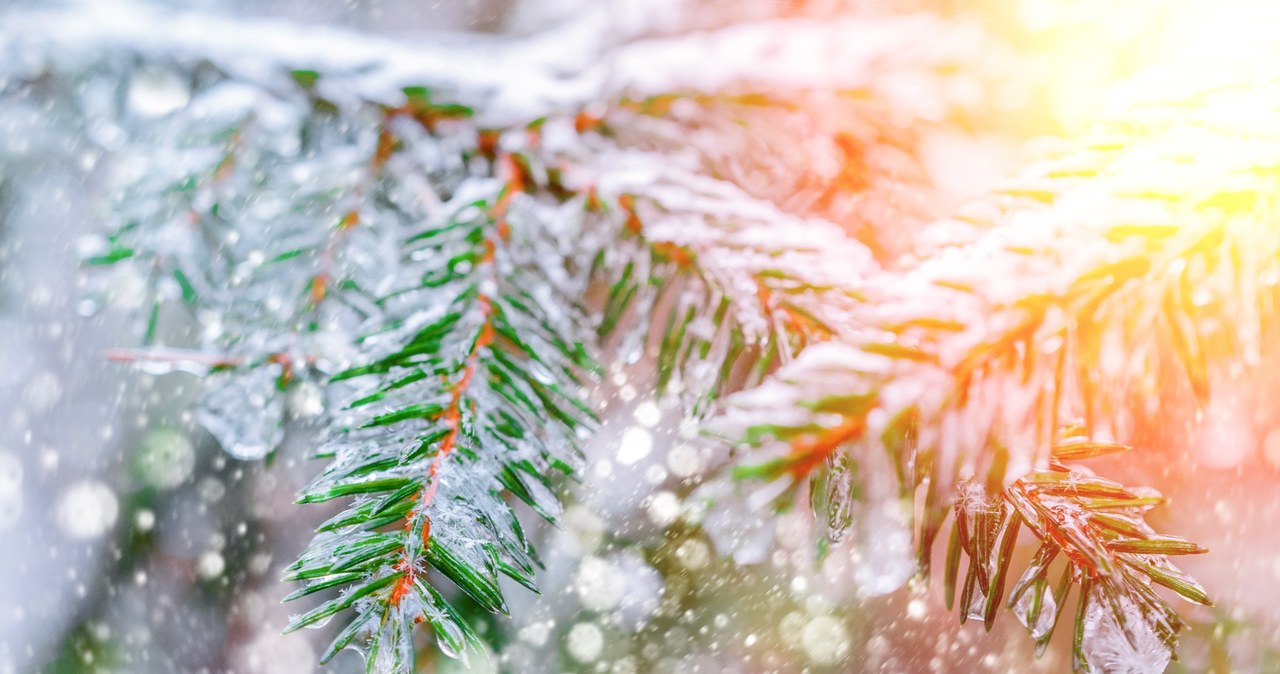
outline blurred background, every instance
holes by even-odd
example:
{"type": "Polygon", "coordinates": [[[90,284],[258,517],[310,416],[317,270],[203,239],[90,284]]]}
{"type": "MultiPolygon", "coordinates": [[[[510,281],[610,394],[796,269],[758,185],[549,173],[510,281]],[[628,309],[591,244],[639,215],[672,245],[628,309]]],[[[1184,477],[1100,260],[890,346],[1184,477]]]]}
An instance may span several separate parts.
{"type": "MultiPolygon", "coordinates": [[[[106,311],[85,305],[77,242],[98,230],[104,192],[96,155],[70,139],[55,138],[0,165],[0,672],[225,672],[289,674],[312,672],[331,629],[280,635],[293,607],[279,604],[290,589],[278,579],[330,511],[291,504],[320,466],[308,458],[314,431],[305,421],[314,401],[298,395],[284,447],[266,461],[240,461],[223,452],[193,416],[195,376],[179,372],[154,375],[104,358],[108,350],[138,342],[137,288],[123,277],[106,311]]],[[[897,591],[908,552],[894,541],[858,539],[818,562],[808,518],[802,511],[763,523],[747,512],[700,513],[691,487],[724,464],[724,450],[703,442],[679,413],[647,397],[652,367],[645,362],[609,373],[605,429],[588,445],[589,467],[559,530],[528,521],[545,563],[541,598],[513,588],[510,618],[479,618],[497,651],[474,671],[549,672],[1068,672],[1070,659],[1063,632],[1039,662],[1021,624],[1003,615],[989,636],[974,622],[962,627],[934,590],[916,581],[897,591]]],[[[1024,160],[1027,139],[1079,129],[1115,82],[1224,22],[1228,36],[1280,25],[1244,19],[1274,16],[1256,3],[1242,3],[1234,18],[1217,2],[1020,0],[1007,2],[780,0],[186,0],[153,4],[167,11],[201,13],[248,21],[275,20],[387,37],[408,45],[465,40],[482,43],[539,34],[608,3],[609,35],[628,40],[798,17],[929,13],[981,31],[973,50],[993,54],[1009,71],[1006,87],[977,94],[965,124],[932,128],[923,144],[934,213],[943,213],[986,189],[1024,160]]],[[[1191,627],[1173,671],[1278,671],[1280,559],[1275,492],[1280,441],[1257,401],[1237,399],[1201,415],[1184,409],[1147,434],[1167,449],[1098,466],[1105,475],[1157,484],[1173,499],[1152,524],[1206,544],[1215,554],[1184,565],[1216,597],[1217,608],[1186,611],[1191,627]]],[[[8,16],[77,6],[36,0],[0,4],[0,34],[8,16]]],[[[0,134],[46,111],[0,102],[0,134]]],[[[360,656],[346,651],[327,668],[335,673],[362,669],[360,656]]],[[[424,671],[461,671],[462,662],[424,661],[424,671]]],[[[31,140],[8,135],[0,149],[31,140]]]]}

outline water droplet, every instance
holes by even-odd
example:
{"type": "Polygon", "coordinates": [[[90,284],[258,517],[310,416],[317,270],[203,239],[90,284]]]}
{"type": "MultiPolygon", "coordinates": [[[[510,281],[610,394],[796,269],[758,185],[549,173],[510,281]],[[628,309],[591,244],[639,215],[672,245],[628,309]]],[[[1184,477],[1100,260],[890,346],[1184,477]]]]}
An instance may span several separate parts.
{"type": "Polygon", "coordinates": [[[77,315],[87,318],[96,315],[101,306],[100,302],[96,299],[88,297],[83,297],[77,301],[76,308],[77,315]]]}
{"type": "Polygon", "coordinates": [[[554,626],[554,621],[540,621],[525,626],[519,630],[518,636],[521,640],[534,646],[540,646],[545,645],[552,629],[554,626]]]}
{"type": "Polygon", "coordinates": [[[833,617],[823,615],[814,617],[807,622],[801,632],[800,639],[802,647],[809,659],[816,664],[829,665],[837,663],[847,655],[849,648],[849,637],[843,624],[833,617]]]}
{"type": "Polygon", "coordinates": [[[221,554],[211,551],[204,554],[198,559],[196,569],[198,575],[202,578],[207,580],[216,578],[224,573],[225,567],[225,561],[221,554]]]}
{"type": "Polygon", "coordinates": [[[710,561],[710,552],[707,545],[702,541],[695,539],[689,539],[680,545],[676,552],[677,560],[685,567],[692,570],[698,570],[708,565],[710,561]]]}
{"type": "Polygon", "coordinates": [[[135,458],[135,466],[143,481],[149,485],[162,490],[172,489],[183,483],[191,473],[195,463],[195,450],[185,435],[175,429],[159,428],[148,433],[143,439],[135,458]]]}
{"type": "Polygon", "coordinates": [[[985,618],[987,599],[980,586],[975,593],[966,616],[970,620],[983,621],[985,618]]]}
{"type": "Polygon", "coordinates": [[[568,634],[566,644],[570,656],[579,662],[586,663],[595,661],[600,655],[603,649],[604,637],[599,627],[593,623],[577,623],[568,634]]]}
{"type": "Polygon", "coordinates": [[[616,460],[623,465],[633,465],[648,456],[652,450],[653,440],[651,433],[643,428],[633,426],[625,429],[620,440],[616,460]]]}
{"type": "Polygon", "coordinates": [[[615,567],[605,560],[594,557],[586,557],[580,565],[574,586],[582,606],[589,610],[600,611],[608,611],[614,609],[621,601],[625,590],[622,576],[615,567]]]}
{"type": "Polygon", "coordinates": [[[653,494],[648,500],[646,509],[649,519],[655,524],[662,527],[672,524],[678,517],[681,505],[678,496],[672,492],[663,490],[653,494]]]}
{"type": "Polygon", "coordinates": [[[657,425],[661,419],[662,415],[661,411],[655,402],[651,400],[645,400],[635,407],[633,415],[637,423],[647,427],[653,427],[657,425]]]}
{"type": "Polygon", "coordinates": [[[185,106],[190,98],[190,88],[176,73],[163,69],[145,69],[136,73],[130,82],[128,93],[128,104],[132,111],[141,116],[152,118],[166,115],[185,106]]]}
{"type": "Polygon", "coordinates": [[[68,536],[77,539],[91,539],[105,534],[116,521],[119,507],[116,495],[107,485],[96,481],[83,481],[70,486],[62,495],[57,505],[56,516],[59,525],[68,536]]]}
{"type": "Polygon", "coordinates": [[[682,478],[687,478],[699,474],[703,468],[702,459],[697,448],[688,444],[678,444],[667,453],[667,465],[673,475],[682,478]]]}

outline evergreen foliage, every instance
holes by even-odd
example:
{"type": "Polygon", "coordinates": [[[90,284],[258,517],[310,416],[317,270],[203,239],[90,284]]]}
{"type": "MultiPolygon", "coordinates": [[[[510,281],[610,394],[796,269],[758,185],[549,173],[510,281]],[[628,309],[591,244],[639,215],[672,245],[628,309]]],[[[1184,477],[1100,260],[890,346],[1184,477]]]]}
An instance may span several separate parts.
{"type": "MultiPolygon", "coordinates": [[[[935,122],[871,85],[811,81],[786,91],[735,72],[706,87],[610,88],[557,99],[558,82],[530,96],[513,75],[487,74],[495,83],[433,73],[411,83],[392,67],[370,74],[364,64],[307,64],[294,53],[257,70],[221,54],[158,56],[159,50],[108,44],[106,62],[13,64],[3,95],[42,102],[81,120],[104,114],[115,120],[133,155],[108,231],[85,264],[130,269],[146,281],[141,348],[115,353],[121,360],[194,371],[206,379],[200,421],[236,457],[261,458],[279,447],[287,418],[307,415],[306,396],[321,396],[325,468],[298,501],[342,503],[289,570],[293,599],[339,589],[288,625],[289,631],[338,618],[343,626],[320,661],[362,643],[370,671],[413,672],[416,624],[427,623],[441,652],[464,658],[481,639],[442,589],[445,579],[486,611],[506,612],[500,576],[536,591],[539,559],[511,505],[517,501],[551,522],[560,514],[560,479],[582,469],[579,443],[593,432],[602,401],[591,398],[602,365],[655,355],[657,395],[675,395],[716,437],[740,446],[732,473],[746,483],[770,482],[781,504],[808,498],[831,546],[849,529],[861,480],[890,484],[914,534],[918,568],[928,575],[936,540],[945,536],[945,602],[990,627],[1002,605],[1012,610],[1043,650],[1065,614],[1071,587],[1078,586],[1073,628],[1077,670],[1108,668],[1088,642],[1097,624],[1110,624],[1136,653],[1154,641],[1171,650],[1182,621],[1154,587],[1209,605],[1206,592],[1168,560],[1205,549],[1151,528],[1143,518],[1163,497],[1096,476],[1076,462],[1126,450],[1126,409],[1174,387],[1206,402],[1223,371],[1258,364],[1275,329],[1277,232],[1255,226],[1273,204],[1276,148],[1227,132],[1219,117],[1241,100],[1260,107],[1275,91],[1252,82],[1190,90],[1182,99],[1129,102],[1094,132],[1034,164],[988,198],[916,235],[928,213],[928,179],[903,119],[923,127],[935,122]],[[178,85],[191,93],[186,105],[150,118],[92,93],[127,76],[135,87],[178,85]],[[182,308],[205,326],[189,350],[154,345],[163,312],[182,308]],[[825,146],[796,151],[777,129],[803,123],[822,129],[825,146]],[[1039,543],[1025,569],[1014,569],[1012,549],[1025,528],[1039,543]],[[793,172],[812,152],[833,159],[834,171],[793,172]]],[[[946,57],[887,65],[940,77],[946,57]]],[[[639,41],[618,51],[687,53],[680,36],[665,46],[639,41]]],[[[718,34],[725,42],[748,39],[730,27],[718,34]]]]}

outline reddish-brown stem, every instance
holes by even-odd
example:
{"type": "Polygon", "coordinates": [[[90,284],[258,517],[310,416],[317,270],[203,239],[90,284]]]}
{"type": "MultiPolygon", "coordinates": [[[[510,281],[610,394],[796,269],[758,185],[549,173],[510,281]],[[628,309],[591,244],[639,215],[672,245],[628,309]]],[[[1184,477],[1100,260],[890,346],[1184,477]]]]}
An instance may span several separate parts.
{"type": "Polygon", "coordinates": [[[211,367],[236,367],[244,364],[244,358],[202,352],[191,350],[151,348],[147,349],[112,349],[107,351],[105,355],[108,360],[120,362],[179,362],[196,364],[211,367]]]}
{"type": "MultiPolygon", "coordinates": [[[[424,551],[430,544],[431,522],[428,511],[438,491],[440,474],[446,460],[457,445],[461,431],[464,397],[476,372],[481,351],[493,344],[496,334],[493,323],[494,307],[490,297],[482,293],[477,298],[481,312],[482,322],[475,341],[463,364],[462,372],[457,380],[449,384],[450,398],[449,404],[439,418],[447,430],[427,470],[427,485],[417,497],[418,502],[406,523],[406,530],[411,529],[418,513],[423,517],[421,539],[424,551]]],[[[496,227],[495,237],[504,242],[509,236],[509,228],[505,219],[506,212],[515,194],[523,190],[525,177],[522,167],[508,155],[504,155],[504,164],[507,168],[506,185],[501,195],[490,211],[496,227]]],[[[417,570],[407,545],[396,567],[402,574],[393,587],[389,596],[390,605],[397,605],[411,590],[416,580],[417,570]]],[[[482,262],[492,268],[495,252],[495,238],[485,238],[485,249],[482,262]]]]}

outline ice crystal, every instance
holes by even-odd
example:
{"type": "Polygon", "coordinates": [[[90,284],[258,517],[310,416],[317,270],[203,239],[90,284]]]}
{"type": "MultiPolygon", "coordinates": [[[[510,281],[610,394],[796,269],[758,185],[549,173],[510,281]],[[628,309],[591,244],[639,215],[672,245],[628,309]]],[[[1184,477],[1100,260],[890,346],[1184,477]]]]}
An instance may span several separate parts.
{"type": "Polygon", "coordinates": [[[1157,633],[1146,616],[1137,604],[1124,595],[1110,596],[1099,590],[1093,590],[1087,598],[1082,647],[1089,667],[1098,672],[1108,674],[1157,674],[1164,671],[1173,654],[1171,645],[1157,633]],[[1123,625],[1118,621],[1123,617],[1123,625]]]}
{"type": "Polygon", "coordinates": [[[1052,589],[1046,586],[1039,589],[1039,598],[1035,597],[1037,593],[1035,585],[1019,597],[1013,608],[1013,612],[1018,619],[1029,631],[1033,639],[1040,640],[1053,626],[1056,618],[1057,608],[1052,589]],[[1038,611],[1034,616],[1033,622],[1033,611],[1038,611]]]}
{"type": "Polygon", "coordinates": [[[284,401],[276,392],[278,375],[273,368],[256,368],[248,373],[224,373],[212,375],[206,383],[206,393],[197,411],[197,419],[217,440],[222,448],[234,457],[244,460],[260,459],[278,446],[283,437],[284,401]]]}

